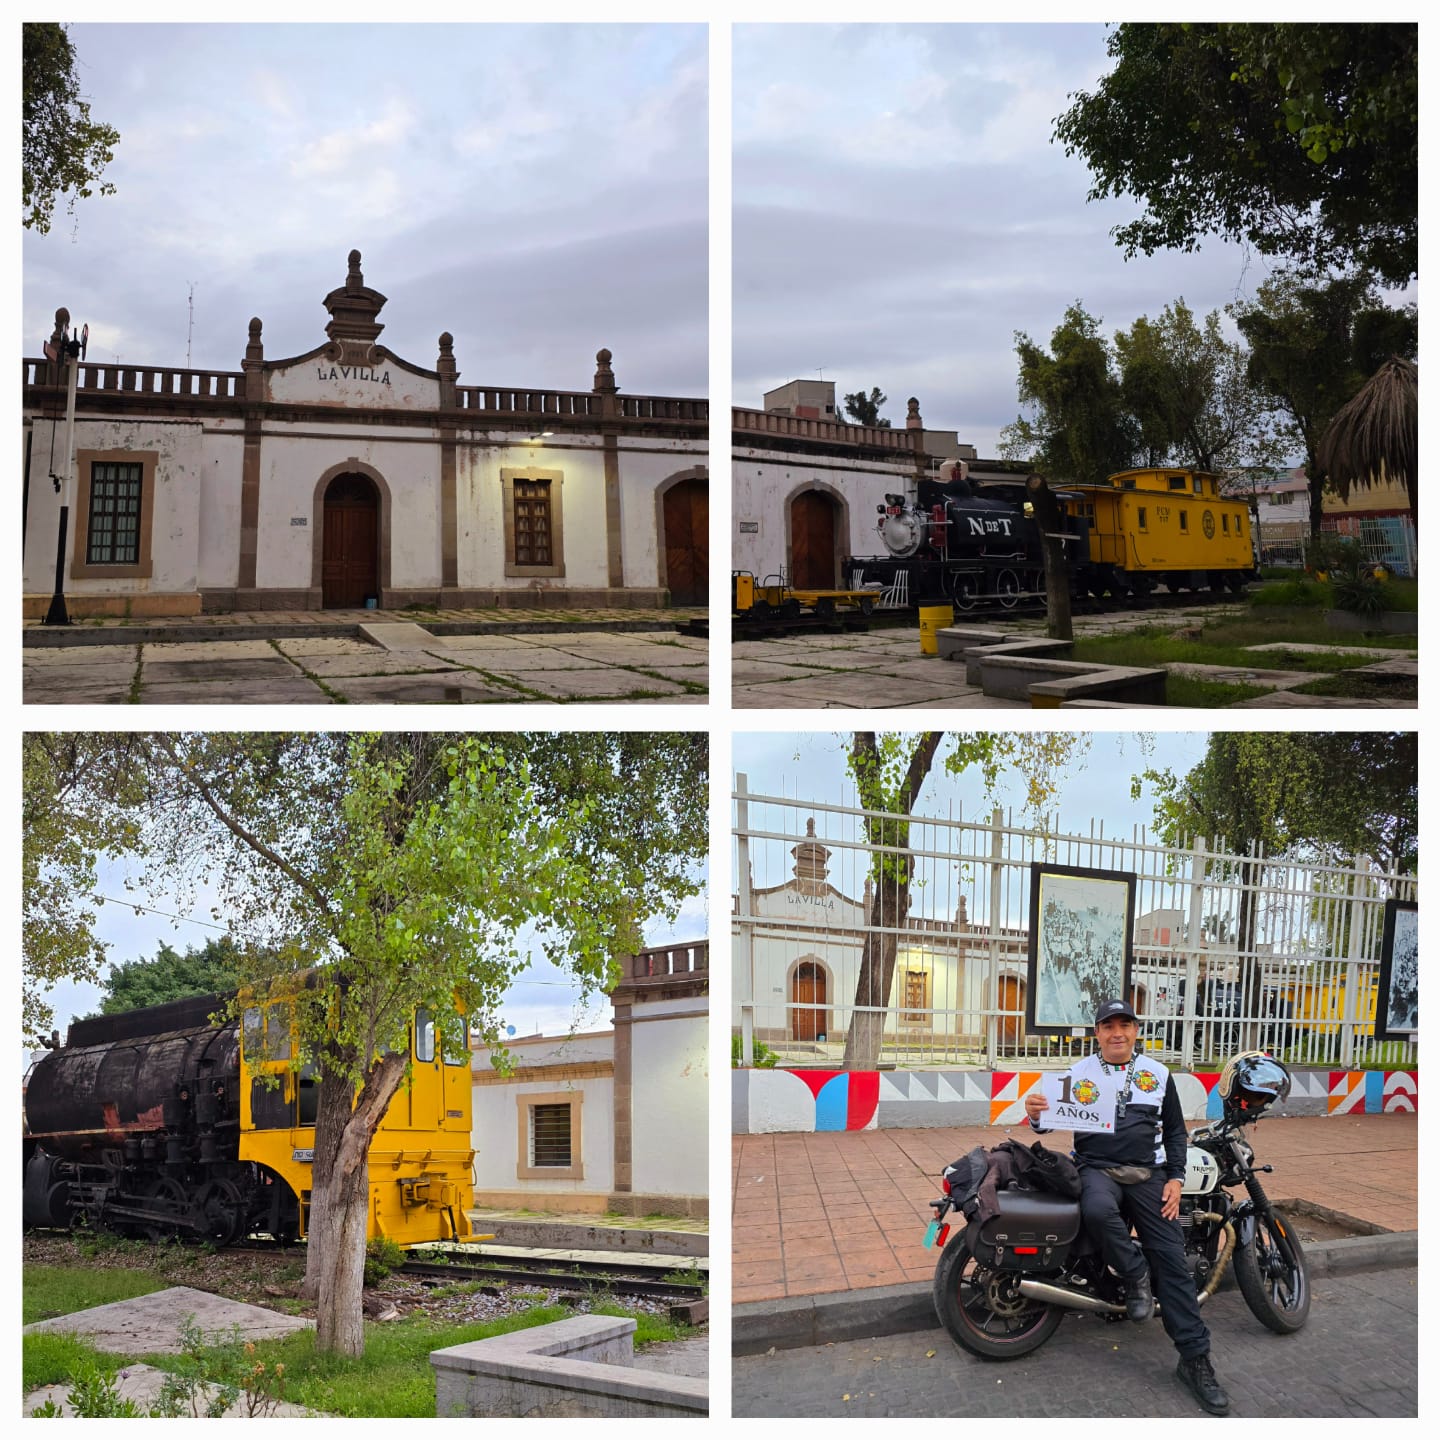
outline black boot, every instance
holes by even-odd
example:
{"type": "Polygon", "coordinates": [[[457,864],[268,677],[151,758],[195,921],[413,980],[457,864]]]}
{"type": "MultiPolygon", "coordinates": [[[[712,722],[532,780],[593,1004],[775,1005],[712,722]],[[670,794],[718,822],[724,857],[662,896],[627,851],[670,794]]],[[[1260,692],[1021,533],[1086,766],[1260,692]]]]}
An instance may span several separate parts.
{"type": "Polygon", "coordinates": [[[1138,1276],[1126,1279],[1126,1310],[1128,1318],[1133,1322],[1140,1323],[1150,1319],[1154,1311],[1154,1303],[1148,1266],[1140,1272],[1138,1276]]]}
{"type": "Polygon", "coordinates": [[[1195,1397],[1203,1408],[1212,1414],[1220,1415],[1228,1413],[1230,1405],[1229,1397],[1216,1378],[1208,1352],[1197,1356],[1180,1359],[1177,1369],[1177,1377],[1195,1397]]]}

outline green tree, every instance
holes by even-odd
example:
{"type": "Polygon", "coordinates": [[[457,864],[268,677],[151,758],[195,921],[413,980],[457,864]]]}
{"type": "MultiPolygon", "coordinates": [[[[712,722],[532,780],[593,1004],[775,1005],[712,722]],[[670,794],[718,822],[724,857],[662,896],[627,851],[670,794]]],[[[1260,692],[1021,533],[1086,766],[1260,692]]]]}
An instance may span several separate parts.
{"type": "Polygon", "coordinates": [[[93,936],[96,908],[102,902],[94,895],[97,861],[102,855],[122,853],[135,841],[137,822],[115,804],[137,796],[126,737],[93,737],[77,734],[25,733],[22,746],[22,1027],[31,1042],[51,1029],[55,1018],[45,993],[61,980],[97,981],[105,961],[105,945],[93,936]]]}
{"type": "Polygon", "coordinates": [[[889,398],[877,387],[873,387],[868,396],[862,391],[845,395],[843,402],[845,411],[856,424],[876,428],[890,428],[891,421],[880,418],[879,411],[889,398]]]}
{"type": "Polygon", "coordinates": [[[646,915],[674,918],[683,899],[699,892],[707,809],[704,735],[459,735],[393,733],[378,735],[161,734],[141,737],[146,887],[192,898],[197,883],[213,875],[233,921],[246,985],[253,994],[287,997],[299,1035],[292,1066],[313,1065],[320,1074],[306,1284],[318,1303],[317,1345],[350,1356],[363,1351],[361,1291],[368,1208],[370,1139],[406,1075],[408,1026],[417,1008],[452,1017],[458,1004],[485,1044],[499,1048],[497,1005],[509,984],[538,952],[592,989],[614,981],[620,956],[638,948],[646,915]]]}
{"type": "MultiPolygon", "coordinates": [[[[946,737],[945,732],[930,731],[917,734],[853,732],[847,761],[864,810],[866,837],[872,849],[871,873],[873,893],[843,1060],[846,1070],[874,1069],[878,1062],[893,985],[899,934],[907,925],[915,859],[909,848],[911,814],[946,737]]],[[[1070,757],[1082,751],[1088,740],[1077,732],[969,732],[953,734],[942,764],[951,775],[977,768],[987,792],[992,793],[1003,768],[1018,768],[1027,781],[1027,807],[1037,810],[1058,787],[1057,773],[1070,757]]]]}
{"type": "Polygon", "coordinates": [[[1094,177],[1089,199],[1130,196],[1144,203],[1144,214],[1112,231],[1129,256],[1168,248],[1194,251],[1207,234],[1248,242],[1261,254],[1285,257],[1311,270],[1357,267],[1391,285],[1403,284],[1416,274],[1418,207],[1418,28],[1413,24],[1246,24],[1130,23],[1116,26],[1106,44],[1115,66],[1092,91],[1072,94],[1070,108],[1055,120],[1055,137],[1087,163],[1094,177]]]}
{"type": "Polygon", "coordinates": [[[103,982],[106,993],[100,1005],[100,1014],[115,1014],[187,997],[210,995],[227,996],[239,987],[244,960],[229,937],[208,940],[201,948],[187,946],[183,953],[164,943],[153,957],[112,964],[103,982]]]}
{"type": "Polygon", "coordinates": [[[1322,438],[1317,458],[1329,482],[1343,501],[1348,501],[1351,486],[1364,489],[1380,485],[1389,477],[1405,486],[1410,513],[1418,520],[1418,368],[1413,361],[1392,354],[1334,417],[1322,438]]]}
{"type": "Polygon", "coordinates": [[[1020,331],[1015,337],[1019,368],[1019,399],[1031,408],[1033,418],[1021,417],[1002,432],[1002,456],[1024,460],[1053,482],[1096,483],[1131,465],[1137,441],[1124,402],[1113,349],[1100,330],[1100,323],[1076,300],[1053,333],[1049,353],[1020,331]]]}
{"type": "Polygon", "coordinates": [[[1273,401],[1285,420],[1282,428],[1293,444],[1303,449],[1309,486],[1312,535],[1320,531],[1326,473],[1318,451],[1333,419],[1390,352],[1413,357],[1418,337],[1417,316],[1414,308],[1396,309],[1383,305],[1375,288],[1363,277],[1349,275],[1312,285],[1287,272],[1259,286],[1255,300],[1229,307],[1250,348],[1247,372],[1253,387],[1273,401]]]}
{"type": "MultiPolygon", "coordinates": [[[[1241,884],[1234,934],[1242,955],[1255,952],[1256,887],[1264,864],[1257,856],[1286,857],[1312,856],[1341,863],[1364,852],[1384,869],[1415,870],[1418,854],[1418,747],[1416,734],[1293,732],[1217,732],[1210,737],[1204,759],[1184,776],[1152,771],[1144,772],[1156,792],[1156,829],[1164,844],[1181,847],[1197,836],[1225,844],[1239,859],[1235,865],[1241,884]]],[[[1260,1014],[1259,966],[1248,969],[1249,1013],[1260,1014]]]]}
{"type": "Polygon", "coordinates": [[[1148,465],[1180,464],[1195,469],[1214,471],[1276,462],[1270,401],[1248,378],[1246,347],[1224,338],[1219,311],[1212,311],[1200,325],[1182,298],[1169,304],[1155,322],[1142,315],[1128,331],[1116,331],[1115,340],[1122,394],[1148,465]]]}
{"type": "MultiPolygon", "coordinates": [[[[91,120],[89,103],[81,99],[76,52],[63,24],[26,22],[22,28],[22,222],[25,227],[48,233],[58,197],[69,194],[68,213],[72,213],[76,200],[90,197],[120,138],[115,128],[91,120]]],[[[100,195],[114,194],[115,185],[104,181],[97,186],[100,195]]]]}

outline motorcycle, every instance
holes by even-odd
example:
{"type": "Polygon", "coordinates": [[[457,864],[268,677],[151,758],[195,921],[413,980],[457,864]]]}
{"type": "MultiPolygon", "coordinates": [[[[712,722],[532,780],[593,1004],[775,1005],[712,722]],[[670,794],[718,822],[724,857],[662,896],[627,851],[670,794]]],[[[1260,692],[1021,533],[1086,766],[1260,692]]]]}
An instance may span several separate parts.
{"type": "MultiPolygon", "coordinates": [[[[945,1329],[960,1346],[981,1359],[1003,1361],[1028,1355],[1050,1339],[1069,1310],[1081,1310],[1116,1321],[1125,1319],[1124,1284],[1107,1266],[1081,1223],[1079,1202],[1040,1189],[999,1189],[999,1214],[981,1221],[973,1195],[952,1194],[951,1181],[962,1161],[947,1167],[925,1244],[941,1247],[933,1284],[934,1306],[945,1329]],[[955,1212],[964,1229],[946,1218],[955,1212]]],[[[1260,1324],[1279,1335],[1300,1331],[1309,1315],[1311,1293],[1305,1257],[1296,1229],[1270,1202],[1258,1177],[1274,1168],[1259,1165],[1243,1129],[1289,1092],[1289,1073],[1272,1058],[1253,1052],[1230,1061],[1222,1078],[1223,1118],[1190,1134],[1179,1213],[1186,1255],[1201,1306],[1214,1294],[1232,1264],[1242,1296],[1260,1324]],[[1243,1199],[1228,1193],[1243,1188],[1243,1199]]]]}

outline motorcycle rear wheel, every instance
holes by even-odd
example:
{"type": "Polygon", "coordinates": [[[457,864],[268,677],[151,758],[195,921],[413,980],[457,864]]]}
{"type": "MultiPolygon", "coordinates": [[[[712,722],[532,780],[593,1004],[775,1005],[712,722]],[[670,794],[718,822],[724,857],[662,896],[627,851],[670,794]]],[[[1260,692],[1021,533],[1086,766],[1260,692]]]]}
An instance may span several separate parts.
{"type": "Polygon", "coordinates": [[[1305,1258],[1294,1224],[1278,1212],[1257,1214],[1252,1242],[1237,1249],[1234,1265],[1237,1282],[1250,1309],[1263,1325],[1275,1333],[1286,1334],[1300,1331],[1308,1317],[1311,1295],[1305,1258]],[[1277,1225],[1288,1243],[1296,1262],[1293,1266],[1287,1263],[1276,1241],[1277,1225]]]}
{"type": "Polygon", "coordinates": [[[959,1235],[946,1244],[936,1268],[933,1286],[934,1307],[943,1325],[956,1343],[979,1358],[992,1361],[1015,1360],[1034,1351],[1052,1336],[1063,1318],[1063,1308],[1029,1301],[1013,1314],[998,1314],[987,1299],[987,1290],[997,1273],[979,1266],[959,1235]]]}

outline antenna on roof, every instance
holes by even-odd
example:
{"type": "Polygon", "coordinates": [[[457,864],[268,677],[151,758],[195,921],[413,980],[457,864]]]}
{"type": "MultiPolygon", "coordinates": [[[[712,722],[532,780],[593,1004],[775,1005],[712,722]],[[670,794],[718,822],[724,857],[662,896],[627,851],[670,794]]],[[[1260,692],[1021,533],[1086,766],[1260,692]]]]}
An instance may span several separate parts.
{"type": "Polygon", "coordinates": [[[195,282],[191,281],[189,285],[188,307],[189,313],[189,319],[187,331],[186,369],[191,367],[191,344],[193,336],[193,323],[195,282]]]}

